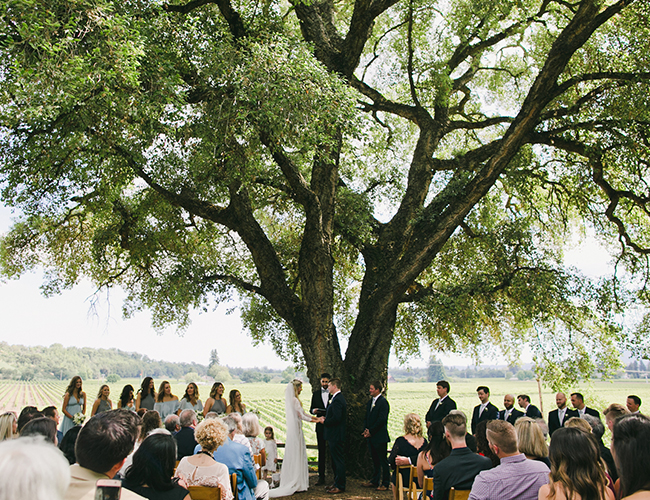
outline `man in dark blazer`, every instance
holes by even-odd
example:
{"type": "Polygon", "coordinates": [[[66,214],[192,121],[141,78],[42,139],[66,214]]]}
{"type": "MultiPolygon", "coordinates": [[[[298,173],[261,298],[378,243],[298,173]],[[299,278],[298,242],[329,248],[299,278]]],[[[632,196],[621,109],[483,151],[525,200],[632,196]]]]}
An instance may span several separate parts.
{"type": "Polygon", "coordinates": [[[328,389],[332,397],[326,411],[325,418],[321,417],[325,428],[324,436],[328,443],[332,460],[332,464],[334,472],[334,484],[326,489],[327,492],[333,494],[344,492],[346,487],[346,475],[344,446],[346,429],[347,409],[347,404],[340,389],[341,385],[341,381],[336,378],[330,379],[328,389]]]}
{"type": "MultiPolygon", "coordinates": [[[[318,417],[324,417],[326,413],[326,409],[331,396],[328,390],[329,381],[331,377],[328,373],[322,373],[320,379],[320,383],[321,387],[317,390],[313,392],[310,409],[310,413],[318,417]]],[[[316,485],[321,485],[325,484],[326,466],[326,440],[324,436],[324,425],[321,423],[316,423],[316,431],[318,450],[318,466],[319,478],[316,485]]]]}
{"type": "Polygon", "coordinates": [[[474,408],[472,420],[471,424],[472,434],[476,434],[476,429],[479,423],[483,421],[496,420],[498,416],[498,408],[489,402],[490,392],[488,387],[484,386],[479,386],[477,389],[477,394],[481,403],[474,408]]]}
{"type": "Polygon", "coordinates": [[[576,392],[571,394],[571,403],[574,409],[578,411],[580,418],[583,418],[585,414],[587,415],[591,415],[599,419],[601,418],[600,414],[597,410],[587,407],[584,402],[584,396],[580,393],[576,392]]]}
{"type": "Polygon", "coordinates": [[[514,425],[517,419],[524,415],[524,413],[514,408],[514,402],[515,398],[513,394],[508,394],[504,396],[504,410],[499,411],[497,419],[506,421],[514,425]]]}
{"type": "Polygon", "coordinates": [[[180,423],[181,429],[174,435],[177,445],[177,460],[181,460],[184,456],[190,456],[194,454],[194,450],[197,445],[197,443],[194,437],[194,429],[198,423],[195,411],[191,409],[186,409],[181,412],[180,417],[180,423]]]}
{"type": "Polygon", "coordinates": [[[437,382],[436,390],[439,397],[433,401],[425,417],[427,429],[433,421],[440,421],[453,410],[457,409],[456,402],[447,396],[450,391],[450,385],[445,379],[437,382]]]}
{"type": "Polygon", "coordinates": [[[481,471],[491,469],[492,465],[491,459],[473,453],[467,448],[465,439],[466,431],[466,420],[464,415],[453,413],[442,420],[445,430],[445,436],[452,449],[450,455],[441,461],[433,467],[433,500],[443,500],[448,498],[450,488],[467,490],[471,489],[475,478],[481,471]]]}
{"type": "Polygon", "coordinates": [[[366,416],[364,422],[364,428],[363,435],[367,440],[374,468],[374,473],[371,481],[362,484],[363,486],[376,488],[379,491],[385,491],[389,488],[390,479],[389,466],[387,456],[387,444],[390,440],[387,428],[388,417],[390,409],[388,401],[381,395],[383,387],[380,381],[376,381],[369,385],[369,393],[371,397],[367,404],[366,416]]]}
{"type": "Polygon", "coordinates": [[[519,406],[524,410],[524,415],[534,419],[537,418],[543,418],[541,411],[535,406],[530,403],[530,398],[527,394],[522,394],[517,397],[519,406]]]}
{"type": "Polygon", "coordinates": [[[571,417],[580,417],[577,411],[569,409],[566,404],[567,403],[567,399],[564,393],[558,392],[556,395],[556,401],[557,409],[550,412],[548,417],[549,435],[552,435],[558,428],[564,427],[564,423],[571,417]]]}

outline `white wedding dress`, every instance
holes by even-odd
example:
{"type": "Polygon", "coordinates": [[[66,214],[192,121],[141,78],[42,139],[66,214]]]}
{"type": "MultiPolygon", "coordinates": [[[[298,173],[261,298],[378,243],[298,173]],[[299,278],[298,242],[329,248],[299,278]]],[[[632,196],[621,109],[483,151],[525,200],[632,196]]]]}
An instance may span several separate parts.
{"type": "Polygon", "coordinates": [[[295,396],[293,384],[289,383],[285,391],[285,405],[287,425],[285,451],[280,474],[280,487],[269,490],[269,497],[274,498],[288,496],[300,491],[307,491],[309,484],[307,452],[302,427],[302,421],[311,421],[311,416],[305,412],[299,400],[295,396]]]}

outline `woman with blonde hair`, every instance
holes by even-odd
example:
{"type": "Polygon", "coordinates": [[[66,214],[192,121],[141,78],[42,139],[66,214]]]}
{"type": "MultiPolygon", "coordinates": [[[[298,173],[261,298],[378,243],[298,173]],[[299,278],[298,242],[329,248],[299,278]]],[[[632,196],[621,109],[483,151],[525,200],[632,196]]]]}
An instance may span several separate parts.
{"type": "Polygon", "coordinates": [[[517,419],[515,423],[515,429],[517,436],[519,451],[525,455],[529,459],[544,462],[550,469],[549,451],[542,431],[537,423],[533,419],[524,416],[517,419]]]}
{"type": "Polygon", "coordinates": [[[11,439],[17,437],[17,417],[15,413],[11,411],[9,411],[0,415],[0,441],[11,439]]]}
{"type": "Polygon", "coordinates": [[[538,500],[614,500],[614,494],[607,486],[607,479],[605,471],[601,463],[599,448],[593,435],[575,427],[564,427],[555,431],[552,438],[550,448],[550,458],[551,464],[550,483],[541,487],[538,494],[538,500]]]}
{"type": "Polygon", "coordinates": [[[205,420],[195,427],[194,438],[201,447],[201,452],[194,455],[183,457],[179,463],[175,475],[185,480],[188,486],[196,486],[221,487],[221,500],[233,500],[233,495],[230,483],[228,467],[216,461],[213,457],[214,452],[228,439],[227,427],[219,417],[205,420]]]}
{"type": "Polygon", "coordinates": [[[219,415],[225,414],[228,404],[226,400],[223,396],[225,389],[224,385],[220,382],[215,382],[211,388],[209,398],[206,400],[203,411],[203,414],[207,416],[208,412],[213,412],[219,415]]]}
{"type": "Polygon", "coordinates": [[[108,397],[110,394],[110,389],[108,385],[104,384],[99,389],[96,401],[95,401],[91,410],[91,417],[98,413],[101,413],[112,409],[112,401],[108,397]]]}
{"type": "MultiPolygon", "coordinates": [[[[392,487],[394,488],[396,484],[396,471],[398,466],[403,465],[416,464],[420,452],[424,451],[427,447],[427,441],[423,436],[421,421],[420,416],[414,413],[407,413],[404,418],[404,436],[398,437],[395,441],[389,457],[389,464],[393,471],[391,478],[392,487]]],[[[409,485],[410,472],[406,469],[402,471],[402,479],[405,486],[409,485]]]]}
{"type": "Polygon", "coordinates": [[[269,491],[269,498],[288,496],[298,492],[307,490],[309,485],[308,462],[306,448],[302,426],[303,421],[314,423],[320,420],[305,411],[299,398],[303,388],[300,380],[295,379],[285,387],[286,435],[285,453],[280,474],[280,486],[269,491]]]}
{"type": "Polygon", "coordinates": [[[178,397],[172,394],[171,389],[171,384],[167,381],[163,381],[160,385],[158,394],[156,398],[156,402],[154,405],[154,410],[158,412],[163,421],[168,416],[176,413],[180,405],[178,397]]]}
{"type": "Polygon", "coordinates": [[[581,418],[577,417],[571,417],[564,423],[564,427],[575,427],[583,430],[588,433],[592,433],[592,428],[587,421],[581,418]]]}
{"type": "Polygon", "coordinates": [[[182,410],[188,409],[192,409],[198,414],[203,411],[203,404],[199,397],[199,391],[198,387],[194,382],[190,382],[187,386],[186,390],[183,396],[180,401],[179,406],[177,413],[179,415],[182,410]]]}

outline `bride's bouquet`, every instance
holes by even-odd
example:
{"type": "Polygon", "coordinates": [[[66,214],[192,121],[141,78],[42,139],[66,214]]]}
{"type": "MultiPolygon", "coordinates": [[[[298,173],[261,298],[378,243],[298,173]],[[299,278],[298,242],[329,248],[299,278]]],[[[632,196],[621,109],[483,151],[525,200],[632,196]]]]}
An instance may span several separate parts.
{"type": "Polygon", "coordinates": [[[72,419],[74,424],[77,425],[81,425],[85,422],[86,418],[86,415],[80,412],[74,414],[72,419]]]}

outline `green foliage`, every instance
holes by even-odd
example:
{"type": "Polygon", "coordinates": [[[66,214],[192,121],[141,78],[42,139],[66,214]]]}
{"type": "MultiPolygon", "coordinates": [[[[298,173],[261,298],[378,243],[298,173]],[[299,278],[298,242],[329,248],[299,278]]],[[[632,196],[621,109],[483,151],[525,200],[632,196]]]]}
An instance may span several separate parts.
{"type": "Polygon", "coordinates": [[[445,369],[441,361],[436,357],[430,357],[426,380],[429,382],[435,382],[446,379],[446,374],[445,369]]]}

